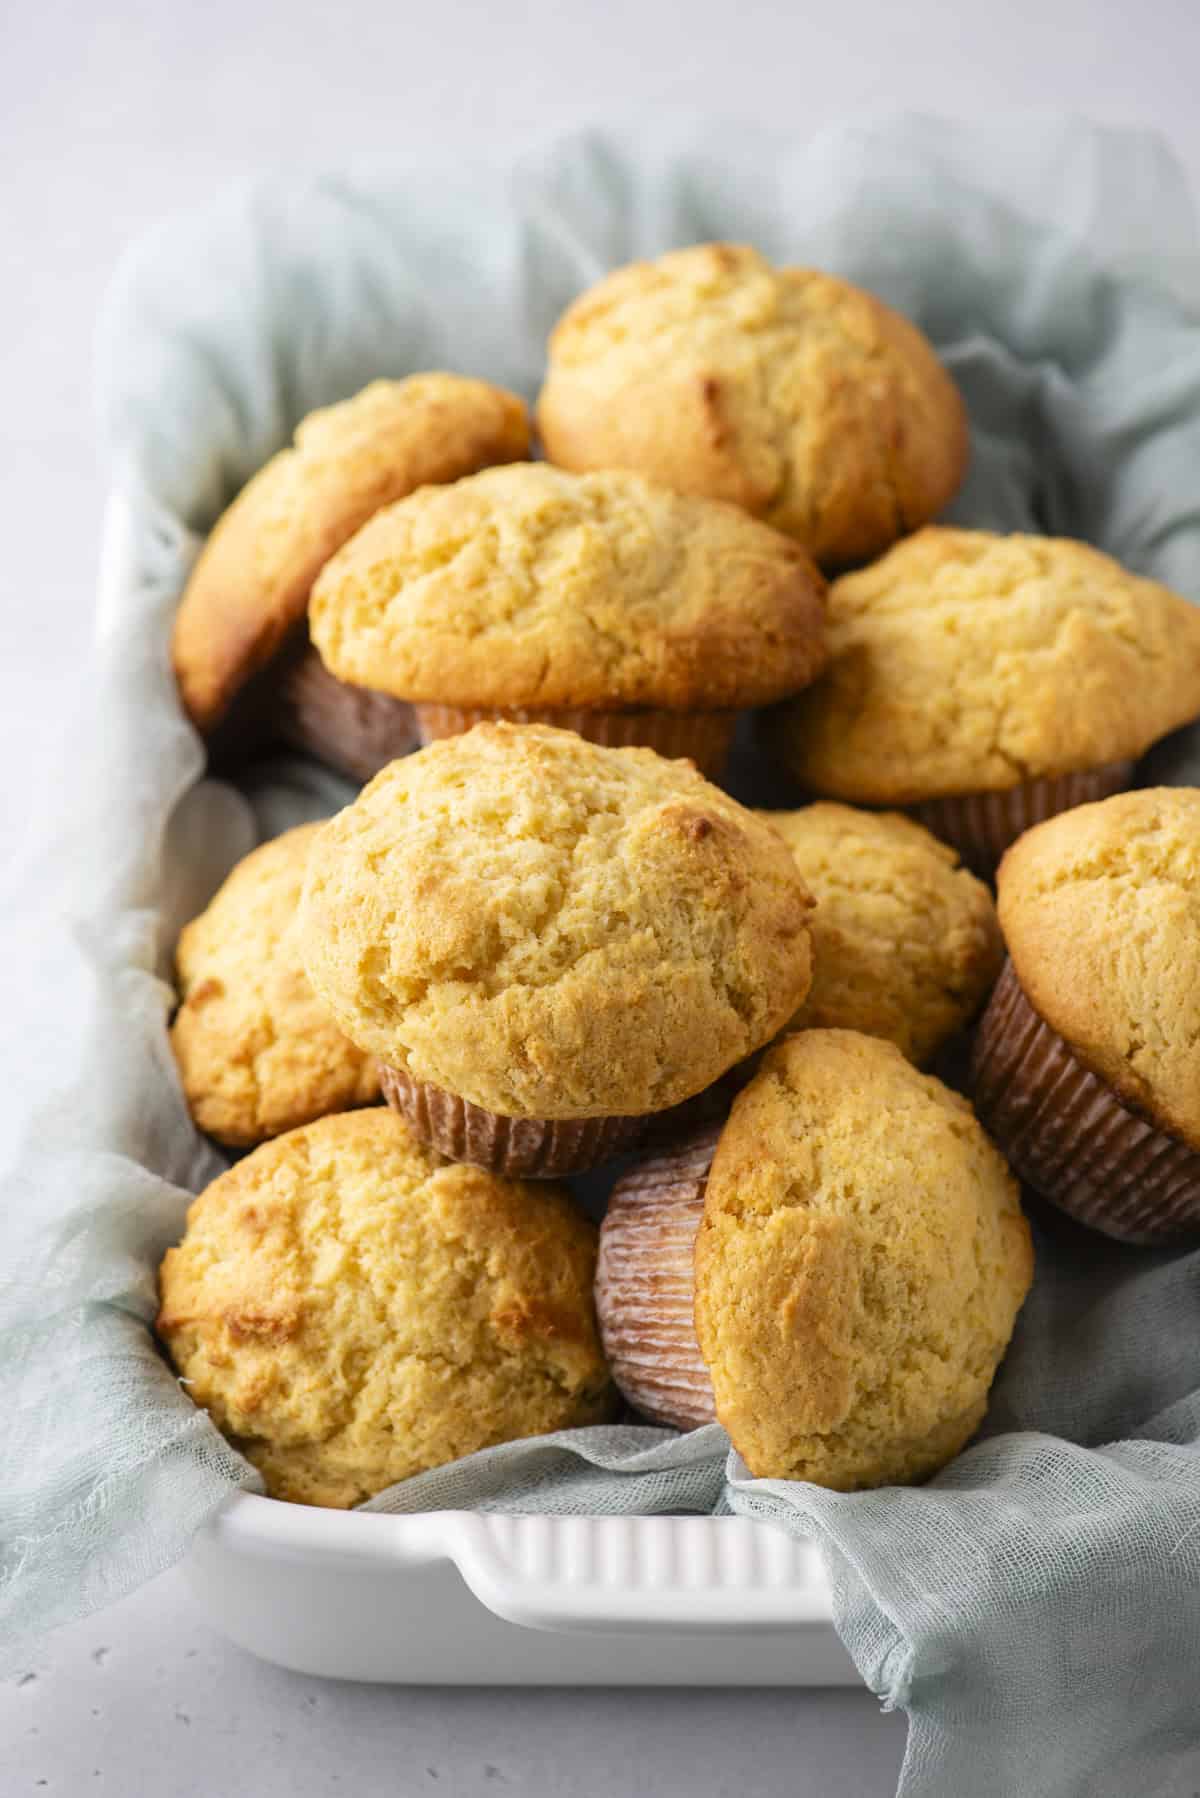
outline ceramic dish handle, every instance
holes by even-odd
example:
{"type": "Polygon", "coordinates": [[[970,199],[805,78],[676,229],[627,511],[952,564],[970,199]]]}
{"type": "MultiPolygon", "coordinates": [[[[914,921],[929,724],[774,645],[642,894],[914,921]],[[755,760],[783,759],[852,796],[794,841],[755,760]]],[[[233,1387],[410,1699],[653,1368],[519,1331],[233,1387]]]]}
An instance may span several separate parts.
{"type": "Polygon", "coordinates": [[[526,1627],[573,1632],[794,1630],[808,1622],[828,1630],[830,1607],[828,1584],[816,1544],[743,1518],[522,1516],[470,1513],[435,1513],[404,1519],[403,1554],[418,1552],[422,1534],[453,1560],[473,1595],[500,1617],[526,1627]]]}

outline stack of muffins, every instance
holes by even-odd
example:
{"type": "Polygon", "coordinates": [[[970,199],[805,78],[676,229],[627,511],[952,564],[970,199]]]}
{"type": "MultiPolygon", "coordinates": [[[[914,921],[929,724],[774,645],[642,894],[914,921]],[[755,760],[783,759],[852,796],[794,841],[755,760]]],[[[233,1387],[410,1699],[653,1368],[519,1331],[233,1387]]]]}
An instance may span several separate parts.
{"type": "Polygon", "coordinates": [[[712,244],[620,269],[574,303],[554,331],[537,417],[541,461],[522,401],[481,381],[440,373],[381,383],[309,420],[231,505],[200,556],[178,612],[173,657],[182,701],[219,767],[283,742],[369,783],[334,820],[290,831],[247,856],[179,941],[173,1051],[195,1124],[242,1156],[196,1200],[161,1273],[160,1338],[191,1394],[285,1500],[347,1507],[406,1477],[493,1444],[634,1412],[680,1429],[719,1419],[753,1474],[852,1489],[928,1477],[976,1431],[1033,1271],[1017,1178],[1085,1223],[1131,1243],[1200,1236],[1200,792],[1134,788],[1137,758],[1200,711],[1200,610],[1082,543],[933,526],[966,467],[966,414],[951,378],[915,327],[848,283],[712,244]],[[804,790],[798,810],[751,811],[718,786],[739,714],[755,712],[758,743],[804,790]],[[604,1166],[614,1177],[599,1233],[567,1182],[604,1166]],[[969,1065],[975,1105],[927,1070],[969,1065]]]}

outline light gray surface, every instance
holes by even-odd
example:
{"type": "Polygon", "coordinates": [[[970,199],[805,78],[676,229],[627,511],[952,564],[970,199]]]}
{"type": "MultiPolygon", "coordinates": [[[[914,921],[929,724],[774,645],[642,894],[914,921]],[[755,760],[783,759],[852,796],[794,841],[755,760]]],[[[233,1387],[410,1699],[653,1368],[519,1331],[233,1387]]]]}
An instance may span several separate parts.
{"type": "Polygon", "coordinates": [[[704,1798],[870,1798],[893,1791],[904,1742],[904,1724],[857,1693],[554,1691],[537,1692],[386,1688],[321,1681],[269,1667],[225,1643],[194,1618],[180,1575],[173,1572],[108,1612],[45,1642],[0,1690],[0,1790],[6,1798],[38,1797],[221,1798],[237,1790],[263,1798],[328,1798],[332,1794],[501,1798],[507,1791],[528,1798],[665,1798],[684,1792],[704,1798]]]}
{"type": "MultiPolygon", "coordinates": [[[[797,129],[868,108],[915,106],[973,117],[1020,105],[1159,125],[1200,176],[1200,119],[1193,97],[1199,30],[1194,0],[1151,0],[1140,8],[1099,7],[1091,0],[972,0],[951,10],[937,0],[847,0],[824,10],[783,1],[537,0],[511,5],[362,0],[343,6],[214,0],[204,8],[121,0],[103,8],[45,0],[7,15],[0,33],[0,165],[5,169],[0,294],[0,491],[6,528],[0,673],[0,818],[8,848],[39,793],[34,772],[66,679],[84,665],[103,487],[90,414],[90,333],[97,300],[123,242],[165,211],[194,205],[244,170],[328,161],[362,151],[505,147],[597,117],[688,106],[797,129]]],[[[864,1694],[550,1694],[409,1692],[324,1685],[259,1666],[203,1629],[173,1574],[102,1616],[47,1640],[0,1693],[0,1792],[215,1798],[234,1788],[259,1794],[520,1791],[569,1794],[754,1792],[865,1798],[892,1790],[905,1732],[864,1694]]]]}

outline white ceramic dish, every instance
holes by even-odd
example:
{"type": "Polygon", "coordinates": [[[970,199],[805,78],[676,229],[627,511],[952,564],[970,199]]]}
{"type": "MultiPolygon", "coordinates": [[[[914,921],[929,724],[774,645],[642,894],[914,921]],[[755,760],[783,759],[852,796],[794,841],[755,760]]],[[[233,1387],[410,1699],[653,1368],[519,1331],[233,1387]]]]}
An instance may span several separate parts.
{"type": "Polygon", "coordinates": [[[195,1597],[212,1625],[247,1650],[302,1672],[352,1679],[462,1685],[820,1685],[857,1683],[858,1677],[832,1626],[828,1589],[816,1544],[742,1518],[505,1516],[447,1511],[407,1516],[326,1511],[238,1494],[196,1538],[186,1567],[195,1597]]]}
{"type": "MultiPolygon", "coordinates": [[[[828,1587],[817,1548],[766,1525],[736,1518],[503,1516],[449,1511],[406,1516],[324,1511],[239,1493],[194,1541],[186,1568],[197,1600],[214,1628],[257,1655],[304,1672],[351,1679],[436,1684],[806,1685],[858,1682],[858,1675],[833,1629],[828,1587]]],[[[106,633],[129,577],[131,534],[127,508],[116,499],[108,507],[101,558],[98,629],[106,633]]]]}

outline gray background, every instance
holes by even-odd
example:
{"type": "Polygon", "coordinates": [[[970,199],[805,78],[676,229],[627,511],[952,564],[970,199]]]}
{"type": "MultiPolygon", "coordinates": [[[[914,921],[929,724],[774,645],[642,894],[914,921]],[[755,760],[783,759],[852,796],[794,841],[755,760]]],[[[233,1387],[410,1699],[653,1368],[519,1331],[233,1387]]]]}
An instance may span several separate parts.
{"type": "MultiPolygon", "coordinates": [[[[687,108],[804,131],[850,114],[910,106],[969,118],[1024,109],[1159,126],[1200,181],[1200,111],[1194,101],[1200,22],[1195,0],[956,0],[841,0],[822,8],[786,0],[324,0],[109,0],[44,0],[0,9],[0,507],[5,532],[0,571],[0,821],[7,869],[27,823],[50,799],[36,778],[71,678],[86,665],[104,479],[91,417],[91,324],[108,274],[125,241],[164,213],[193,206],[245,171],[327,163],[364,151],[510,148],[587,121],[687,108]]],[[[227,1794],[432,1793],[676,1794],[870,1798],[893,1791],[905,1730],[863,1693],[484,1693],[327,1685],[258,1664],[212,1635],[196,1619],[174,1573],[98,1617],[46,1640],[0,1689],[0,1792],[222,1798],[227,1794]]]]}

